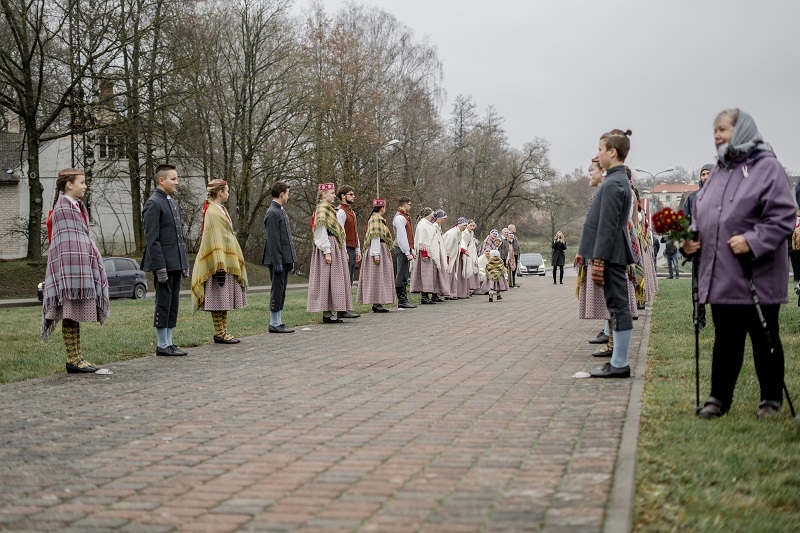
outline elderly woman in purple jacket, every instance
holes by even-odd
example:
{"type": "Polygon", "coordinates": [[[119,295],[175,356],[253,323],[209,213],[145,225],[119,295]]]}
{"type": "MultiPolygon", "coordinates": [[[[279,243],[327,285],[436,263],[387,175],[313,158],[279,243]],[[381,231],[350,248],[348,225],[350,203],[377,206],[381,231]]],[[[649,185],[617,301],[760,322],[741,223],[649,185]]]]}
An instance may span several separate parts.
{"type": "Polygon", "coordinates": [[[795,206],[786,173],[768,144],[764,142],[751,116],[738,108],[720,112],[714,123],[714,137],[718,152],[718,163],[697,195],[693,210],[692,226],[698,233],[698,240],[684,243],[683,250],[686,254],[700,253],[699,290],[700,303],[710,303],[715,332],[711,377],[711,393],[699,415],[704,418],[720,417],[730,409],[737,379],[742,365],[746,335],[750,336],[761,393],[758,418],[766,418],[776,415],[781,407],[784,372],[784,356],[779,334],[779,304],[788,302],[788,266],[787,241],[794,228],[795,206]],[[744,268],[752,269],[752,277],[772,341],[773,353],[759,320],[744,268]]]}

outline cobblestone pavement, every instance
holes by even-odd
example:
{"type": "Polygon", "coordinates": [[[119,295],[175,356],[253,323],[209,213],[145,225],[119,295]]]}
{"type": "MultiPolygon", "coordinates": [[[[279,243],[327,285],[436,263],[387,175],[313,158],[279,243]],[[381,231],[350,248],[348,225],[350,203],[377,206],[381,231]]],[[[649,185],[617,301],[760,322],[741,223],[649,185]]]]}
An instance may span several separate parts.
{"type": "MultiPolygon", "coordinates": [[[[554,286],[548,278],[525,278],[498,303],[483,297],[361,317],[341,325],[312,324],[309,330],[287,335],[261,334],[234,346],[214,345],[193,348],[186,358],[148,357],[111,365],[114,376],[62,375],[0,387],[0,529],[23,530],[166,532],[171,531],[342,531],[387,532],[602,531],[632,385],[638,380],[573,379],[574,372],[594,369],[608,359],[594,360],[586,340],[597,333],[600,321],[578,321],[573,280],[554,286]]],[[[631,352],[633,366],[648,322],[646,315],[636,322],[631,352]]]]}

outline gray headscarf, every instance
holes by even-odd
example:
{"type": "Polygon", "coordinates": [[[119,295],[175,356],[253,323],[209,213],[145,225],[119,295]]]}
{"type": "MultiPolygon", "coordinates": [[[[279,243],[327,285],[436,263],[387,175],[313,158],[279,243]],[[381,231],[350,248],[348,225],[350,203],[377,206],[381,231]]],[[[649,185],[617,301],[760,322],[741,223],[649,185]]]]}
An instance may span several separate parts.
{"type": "Polygon", "coordinates": [[[772,150],[771,146],[764,141],[757,127],[753,118],[745,111],[737,109],[739,115],[732,136],[731,141],[722,145],[718,148],[718,160],[721,165],[728,168],[735,162],[741,161],[750,155],[758,151],[768,150],[772,150]]]}

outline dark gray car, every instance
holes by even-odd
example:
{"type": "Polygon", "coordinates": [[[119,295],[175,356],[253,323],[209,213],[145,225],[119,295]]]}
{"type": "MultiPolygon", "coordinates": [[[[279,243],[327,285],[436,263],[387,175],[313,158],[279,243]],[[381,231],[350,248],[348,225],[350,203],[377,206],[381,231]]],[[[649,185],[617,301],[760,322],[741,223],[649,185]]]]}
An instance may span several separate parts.
{"type": "MultiPolygon", "coordinates": [[[[141,270],[138,262],[132,259],[121,257],[108,257],[103,260],[109,287],[109,298],[126,298],[141,299],[145,297],[147,292],[147,282],[145,272],[141,270]]],[[[37,295],[39,301],[43,301],[43,282],[38,286],[37,295]]]]}

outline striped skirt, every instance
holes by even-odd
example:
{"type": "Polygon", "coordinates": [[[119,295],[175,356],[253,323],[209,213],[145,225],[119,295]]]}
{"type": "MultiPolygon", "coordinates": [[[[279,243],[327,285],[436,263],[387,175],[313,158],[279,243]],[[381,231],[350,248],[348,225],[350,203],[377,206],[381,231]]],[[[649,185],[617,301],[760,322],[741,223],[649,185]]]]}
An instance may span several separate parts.
{"type": "MultiPolygon", "coordinates": [[[[591,280],[592,270],[592,265],[588,262],[586,276],[582,284],[579,289],[579,319],[595,319],[608,320],[610,316],[605,300],[603,287],[599,287],[591,280]]],[[[631,311],[632,317],[638,317],[638,312],[635,294],[635,284],[628,276],[626,271],[629,307],[631,311]]]]}
{"type": "Polygon", "coordinates": [[[643,255],[645,278],[645,300],[651,303],[658,288],[658,285],[653,258],[653,249],[650,245],[643,255]]]}
{"type": "Polygon", "coordinates": [[[381,248],[380,265],[376,265],[372,257],[365,255],[362,260],[356,300],[360,303],[371,304],[392,304],[395,300],[395,275],[392,261],[393,257],[386,244],[381,241],[381,248]]]}
{"type": "Polygon", "coordinates": [[[445,290],[449,292],[450,282],[446,272],[442,269],[438,268],[431,258],[426,261],[419,257],[413,262],[411,276],[411,286],[410,291],[416,293],[421,292],[439,294],[446,294],[445,290]]]}
{"type": "Polygon", "coordinates": [[[332,262],[329,266],[325,260],[325,254],[315,246],[311,256],[307,305],[307,312],[342,311],[352,311],[352,303],[350,279],[348,263],[349,258],[344,247],[340,245],[334,236],[329,236],[332,262]]]}
{"type": "Polygon", "coordinates": [[[95,299],[79,299],[81,300],[64,299],[61,306],[54,306],[48,309],[47,313],[43,317],[47,320],[52,320],[56,323],[64,319],[68,319],[77,322],[98,322],[98,314],[97,303],[95,299]]]}
{"type": "Polygon", "coordinates": [[[205,282],[204,286],[205,294],[205,299],[201,309],[205,311],[225,311],[242,308],[246,305],[247,301],[245,292],[235,277],[226,273],[225,282],[223,286],[219,286],[213,276],[205,282]]]}

